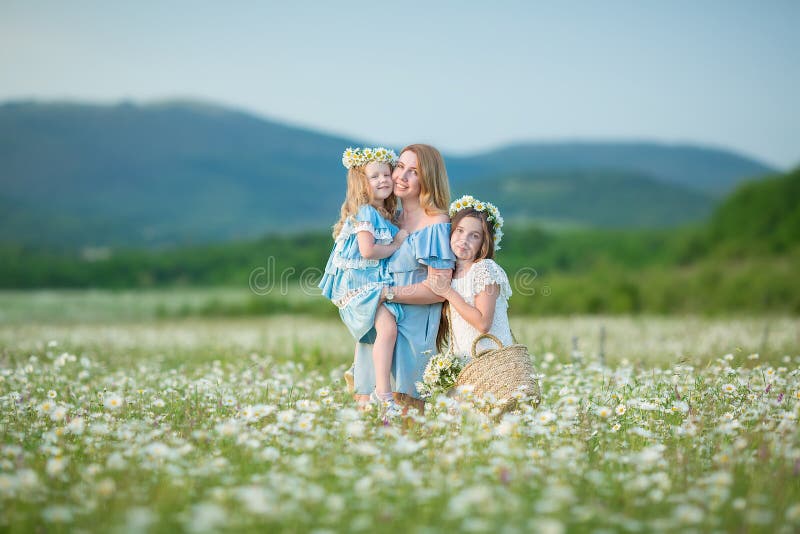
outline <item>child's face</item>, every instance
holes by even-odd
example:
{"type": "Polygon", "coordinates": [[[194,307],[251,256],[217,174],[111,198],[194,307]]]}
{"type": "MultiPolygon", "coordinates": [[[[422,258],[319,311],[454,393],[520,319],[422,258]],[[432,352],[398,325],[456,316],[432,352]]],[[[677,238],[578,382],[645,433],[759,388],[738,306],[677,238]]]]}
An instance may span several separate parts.
{"type": "Polygon", "coordinates": [[[466,216],[458,223],[451,236],[450,242],[451,248],[458,259],[468,261],[474,261],[480,251],[483,241],[483,229],[481,221],[474,217],[466,216]]]}
{"type": "Polygon", "coordinates": [[[365,173],[367,177],[373,199],[377,201],[382,201],[389,197],[393,191],[393,184],[390,167],[387,163],[377,162],[368,162],[365,168],[365,173]]]}

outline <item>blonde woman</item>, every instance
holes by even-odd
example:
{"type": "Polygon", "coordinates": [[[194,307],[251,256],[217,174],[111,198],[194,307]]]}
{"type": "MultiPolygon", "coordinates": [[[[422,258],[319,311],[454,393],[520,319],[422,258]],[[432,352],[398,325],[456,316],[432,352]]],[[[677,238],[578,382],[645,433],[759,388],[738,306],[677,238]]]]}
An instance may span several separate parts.
{"type": "MultiPolygon", "coordinates": [[[[388,259],[387,268],[394,285],[383,289],[382,297],[388,302],[401,304],[397,320],[397,334],[391,366],[392,392],[401,403],[417,407],[420,411],[425,407],[414,384],[421,380],[427,363],[435,348],[443,298],[435,294],[423,282],[430,276],[451,276],[456,258],[450,248],[450,225],[448,213],[450,190],[443,158],[434,147],[422,144],[414,144],[403,148],[393,171],[394,193],[402,206],[397,218],[400,229],[408,232],[408,237],[388,259]]],[[[354,375],[356,399],[360,402],[367,402],[370,394],[375,388],[375,372],[372,359],[374,332],[372,339],[366,338],[357,344],[354,375]]]]}

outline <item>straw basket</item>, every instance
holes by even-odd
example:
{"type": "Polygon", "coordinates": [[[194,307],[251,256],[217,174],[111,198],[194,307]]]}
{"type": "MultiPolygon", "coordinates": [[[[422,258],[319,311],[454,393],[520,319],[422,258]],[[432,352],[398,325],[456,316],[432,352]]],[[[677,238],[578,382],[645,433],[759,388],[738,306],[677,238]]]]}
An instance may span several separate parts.
{"type": "Polygon", "coordinates": [[[520,392],[530,398],[536,406],[540,401],[540,390],[534,375],[535,371],[526,346],[518,343],[506,346],[496,337],[490,334],[480,334],[473,342],[471,351],[472,359],[461,372],[455,386],[472,385],[474,396],[480,397],[490,393],[497,399],[501,414],[514,409],[518,403],[514,393],[520,392]],[[485,337],[495,342],[499,348],[486,350],[476,353],[478,342],[485,337]]]}

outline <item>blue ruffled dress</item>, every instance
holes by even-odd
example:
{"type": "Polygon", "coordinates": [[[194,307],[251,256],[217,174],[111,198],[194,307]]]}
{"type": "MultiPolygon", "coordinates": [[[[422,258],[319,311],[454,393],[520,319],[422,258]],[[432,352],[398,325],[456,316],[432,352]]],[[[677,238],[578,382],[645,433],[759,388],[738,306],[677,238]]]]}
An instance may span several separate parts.
{"type": "MultiPolygon", "coordinates": [[[[336,239],[319,286],[322,290],[322,294],[337,306],[342,320],[356,340],[360,340],[370,333],[374,341],[374,322],[382,287],[392,283],[392,278],[388,275],[386,267],[387,260],[364,259],[359,252],[357,233],[366,231],[373,235],[376,244],[386,245],[392,242],[399,229],[381,216],[379,212],[371,205],[362,205],[354,217],[346,221],[336,239]]],[[[387,308],[397,317],[400,305],[387,303],[387,308]]]]}
{"type": "MultiPolygon", "coordinates": [[[[392,390],[420,399],[415,383],[422,380],[425,368],[435,350],[435,343],[440,321],[442,304],[416,305],[393,303],[401,309],[400,314],[396,314],[398,331],[391,370],[392,376],[392,390]]],[[[436,223],[410,234],[397,251],[388,259],[387,268],[395,286],[404,286],[416,284],[428,278],[428,265],[438,269],[453,269],[456,259],[450,247],[450,223],[436,223]]],[[[375,387],[375,376],[372,355],[374,330],[356,345],[355,374],[355,394],[371,394],[375,387]]]]}

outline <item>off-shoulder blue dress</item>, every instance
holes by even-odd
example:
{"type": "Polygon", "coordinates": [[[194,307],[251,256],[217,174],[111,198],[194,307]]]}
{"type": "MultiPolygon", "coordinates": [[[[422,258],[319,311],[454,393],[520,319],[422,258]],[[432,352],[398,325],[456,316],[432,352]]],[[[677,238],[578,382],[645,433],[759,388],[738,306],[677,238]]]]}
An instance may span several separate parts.
{"type": "MultiPolygon", "coordinates": [[[[421,398],[414,385],[421,380],[426,366],[435,349],[435,344],[440,320],[442,304],[416,305],[394,303],[402,309],[396,314],[398,331],[391,370],[393,391],[403,393],[414,398],[421,398]]],[[[413,285],[427,279],[428,265],[438,269],[453,269],[456,259],[450,248],[450,223],[436,223],[410,234],[397,251],[389,258],[387,269],[395,286],[413,285]]],[[[369,394],[375,389],[375,377],[372,355],[374,330],[356,345],[355,374],[355,394],[369,394]]]]}
{"type": "MultiPolygon", "coordinates": [[[[376,244],[386,245],[391,243],[398,230],[396,226],[382,217],[372,205],[362,205],[355,216],[345,222],[336,239],[319,286],[324,296],[332,301],[339,309],[340,316],[350,332],[358,342],[370,332],[374,340],[374,322],[382,287],[393,282],[386,269],[387,259],[379,260],[362,258],[358,246],[357,233],[366,231],[373,235],[376,244]]],[[[400,305],[388,303],[387,307],[397,316],[400,305]]]]}

